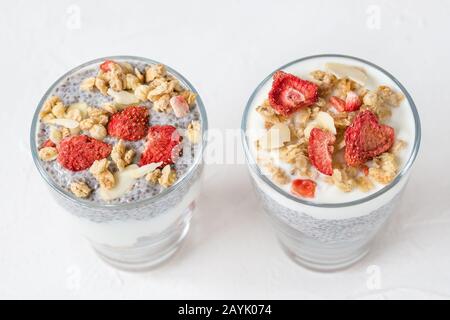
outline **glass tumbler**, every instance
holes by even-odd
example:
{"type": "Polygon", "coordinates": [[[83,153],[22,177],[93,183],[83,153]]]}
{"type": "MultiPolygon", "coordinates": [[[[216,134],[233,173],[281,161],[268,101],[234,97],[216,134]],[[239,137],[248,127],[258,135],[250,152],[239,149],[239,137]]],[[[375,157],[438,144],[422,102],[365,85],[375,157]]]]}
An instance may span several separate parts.
{"type": "Polygon", "coordinates": [[[36,132],[39,121],[38,116],[43,104],[59,84],[70,76],[99,64],[106,60],[112,60],[120,62],[132,62],[144,64],[157,64],[158,62],[144,58],[129,56],[112,56],[98,59],[88,62],[71,70],[65,74],[52,85],[41,100],[34,115],[30,135],[30,144],[33,159],[37,168],[54,198],[63,210],[68,212],[73,223],[88,240],[99,257],[116,268],[129,271],[144,271],[160,264],[169,258],[178,250],[189,230],[191,218],[201,187],[201,178],[203,167],[202,159],[206,141],[205,135],[207,130],[207,118],[203,102],[194,87],[180,74],[171,68],[166,66],[168,74],[175,76],[185,88],[197,94],[196,104],[200,114],[201,130],[202,139],[199,143],[195,157],[191,157],[187,170],[173,185],[157,194],[145,199],[121,203],[102,203],[80,199],[76,197],[66,188],[62,188],[51,178],[39,159],[37,151],[36,132]]]}
{"type": "Polygon", "coordinates": [[[270,85],[273,73],[263,80],[250,97],[243,115],[241,128],[242,132],[242,142],[251,179],[258,199],[267,215],[282,248],[292,260],[305,267],[318,271],[333,271],[347,267],[359,260],[368,252],[379,230],[386,222],[390,215],[394,213],[408,179],[410,171],[419,149],[421,132],[419,116],[413,101],[407,91],[391,74],[374,64],[354,57],[339,55],[328,54],[303,58],[285,65],[278,69],[287,70],[299,63],[309,63],[319,59],[324,62],[329,59],[344,63],[354,63],[358,65],[369,67],[391,80],[404,95],[411,109],[415,134],[412,149],[402,169],[391,183],[374,193],[354,201],[339,203],[318,203],[293,196],[272,182],[270,178],[262,173],[251,151],[248,130],[249,112],[254,105],[261,102],[262,95],[270,85]]]}

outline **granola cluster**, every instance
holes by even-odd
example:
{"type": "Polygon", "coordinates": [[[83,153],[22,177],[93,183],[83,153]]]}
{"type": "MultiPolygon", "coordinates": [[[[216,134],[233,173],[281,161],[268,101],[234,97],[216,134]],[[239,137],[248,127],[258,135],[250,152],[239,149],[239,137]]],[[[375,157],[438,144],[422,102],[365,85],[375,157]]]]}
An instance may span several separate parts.
{"type": "MultiPolygon", "coordinates": [[[[173,112],[177,118],[185,117],[196,102],[196,95],[183,87],[179,80],[167,72],[164,65],[149,65],[142,71],[128,63],[108,60],[101,64],[96,76],[84,79],[80,84],[80,90],[96,92],[109,97],[109,101],[99,106],[90,106],[81,101],[67,106],[58,96],[51,96],[44,104],[39,114],[40,121],[48,127],[48,140],[39,147],[38,155],[42,161],[57,161],[64,168],[73,171],[87,170],[97,180],[98,186],[88,185],[86,181],[78,180],[70,183],[69,188],[76,197],[87,198],[98,188],[108,202],[131,189],[127,186],[142,178],[152,184],[157,184],[164,188],[168,188],[176,182],[178,176],[173,163],[182,155],[181,138],[176,127],[169,125],[161,126],[157,125],[151,126],[149,103],[153,112],[173,112]],[[137,152],[125,141],[136,141],[146,139],[145,150],[137,152]],[[145,102],[145,106],[139,106],[139,102],[145,102]]],[[[199,121],[191,121],[185,129],[185,136],[192,145],[201,142],[201,127],[199,121]]]]}
{"type": "MultiPolygon", "coordinates": [[[[265,133],[256,142],[258,163],[270,173],[274,181],[281,185],[291,184],[293,194],[309,197],[315,193],[310,190],[316,186],[314,180],[322,178],[345,193],[357,189],[367,192],[375,187],[375,183],[388,184],[396,177],[399,169],[398,154],[407,144],[403,141],[394,139],[394,129],[385,124],[392,114],[392,108],[398,107],[403,99],[403,95],[386,86],[380,86],[374,90],[367,89],[362,81],[366,76],[363,70],[348,66],[357,77],[353,79],[349,76],[338,76],[332,71],[315,70],[311,74],[311,81],[307,81],[281,71],[276,72],[269,96],[256,110],[264,120],[265,133]],[[274,159],[288,165],[289,170],[284,166],[276,166],[274,159]]],[[[344,65],[339,65],[340,71],[348,67],[344,65]]]]}
{"type": "Polygon", "coordinates": [[[114,146],[111,153],[111,158],[114,162],[119,170],[122,170],[126,167],[132,163],[136,153],[135,152],[131,147],[127,149],[125,144],[123,140],[119,140],[114,146]]]}
{"type": "Polygon", "coordinates": [[[87,198],[91,192],[92,191],[91,189],[85,182],[81,181],[74,181],[76,182],[72,182],[70,186],[70,189],[75,196],[79,198],[87,198]]]}
{"type": "Polygon", "coordinates": [[[198,121],[192,121],[188,126],[187,130],[186,135],[189,141],[193,144],[198,144],[200,140],[201,136],[201,129],[200,122],[198,121]]]}
{"type": "Polygon", "coordinates": [[[103,159],[94,161],[94,162],[90,168],[89,171],[96,179],[101,187],[107,189],[112,189],[115,185],[116,183],[115,178],[113,174],[109,169],[110,161],[106,158],[103,159]]]}
{"type": "Polygon", "coordinates": [[[80,88],[87,91],[97,89],[104,95],[111,95],[116,97],[116,102],[126,104],[131,104],[140,102],[151,101],[153,104],[153,110],[160,112],[169,112],[171,109],[170,100],[172,97],[181,96],[190,108],[195,105],[196,95],[192,91],[186,90],[176,78],[168,73],[165,66],[161,64],[147,66],[143,71],[133,67],[127,63],[120,63],[112,61],[107,61],[101,65],[96,77],[87,78],[81,83],[80,88]]]}

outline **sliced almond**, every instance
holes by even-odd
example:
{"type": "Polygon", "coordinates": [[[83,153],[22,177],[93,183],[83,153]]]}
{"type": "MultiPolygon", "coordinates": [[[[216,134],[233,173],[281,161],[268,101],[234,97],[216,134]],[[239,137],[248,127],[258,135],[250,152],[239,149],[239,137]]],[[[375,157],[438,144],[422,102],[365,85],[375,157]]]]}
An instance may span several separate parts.
{"type": "Polygon", "coordinates": [[[162,165],[162,162],[157,162],[159,163],[151,163],[131,170],[127,170],[126,173],[126,174],[135,179],[138,179],[144,176],[153,171],[162,165]]]}
{"type": "Polygon", "coordinates": [[[293,122],[296,128],[304,127],[309,119],[311,114],[311,112],[310,108],[303,108],[294,114],[293,118],[293,122]]]}
{"type": "Polygon", "coordinates": [[[329,113],[325,112],[319,112],[316,117],[315,120],[320,124],[321,128],[325,129],[336,135],[336,129],[334,124],[334,120],[332,116],[329,113]]]}
{"type": "Polygon", "coordinates": [[[71,119],[63,119],[57,118],[59,119],[51,119],[46,121],[46,123],[51,124],[62,126],[69,129],[75,129],[79,127],[79,122],[71,119]]]}
{"type": "Polygon", "coordinates": [[[337,145],[337,150],[340,150],[344,148],[346,144],[345,141],[345,139],[342,139],[337,145]]]}
{"type": "Polygon", "coordinates": [[[83,102],[79,102],[70,105],[67,110],[67,114],[68,113],[72,110],[79,110],[84,120],[88,115],[88,110],[89,106],[85,103],[83,102]]]}
{"type": "Polygon", "coordinates": [[[309,139],[310,133],[313,128],[319,128],[324,129],[330,132],[335,135],[337,133],[333,117],[329,114],[326,112],[319,111],[316,117],[316,118],[308,123],[304,131],[305,136],[308,140],[309,139]]]}
{"type": "Polygon", "coordinates": [[[109,96],[113,97],[115,103],[127,105],[140,103],[139,102],[140,100],[133,94],[126,91],[115,91],[110,88],[107,92],[109,96]]]}
{"type": "Polygon", "coordinates": [[[358,67],[344,64],[336,63],[327,63],[326,62],[325,67],[327,70],[335,75],[340,78],[346,78],[346,77],[362,85],[366,84],[368,80],[368,76],[367,75],[363,69],[358,67]]]}
{"type": "Polygon", "coordinates": [[[116,183],[114,187],[110,189],[107,189],[103,187],[99,187],[99,193],[102,199],[106,201],[113,200],[120,197],[130,191],[137,180],[133,177],[127,172],[139,168],[136,164],[132,164],[126,168],[122,171],[119,171],[114,174],[114,178],[116,183]]]}
{"type": "Polygon", "coordinates": [[[50,127],[49,138],[53,143],[58,144],[60,143],[63,138],[63,135],[61,130],[54,126],[52,126],[50,127]]]}
{"type": "Polygon", "coordinates": [[[291,138],[290,135],[290,129],[286,124],[282,123],[277,123],[272,126],[260,139],[260,146],[265,149],[274,149],[283,147],[285,142],[289,142],[291,138]]]}

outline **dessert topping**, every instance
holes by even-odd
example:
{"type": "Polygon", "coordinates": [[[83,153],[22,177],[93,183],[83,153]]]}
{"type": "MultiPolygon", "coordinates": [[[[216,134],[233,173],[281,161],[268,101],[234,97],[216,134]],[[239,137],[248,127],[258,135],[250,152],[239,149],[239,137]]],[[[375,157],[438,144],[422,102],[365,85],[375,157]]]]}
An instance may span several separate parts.
{"type": "Polygon", "coordinates": [[[325,65],[326,69],[335,75],[339,78],[345,78],[347,77],[360,84],[361,85],[365,85],[368,80],[368,76],[367,75],[363,69],[355,66],[348,65],[337,63],[326,63],[325,65]]]}
{"type": "Polygon", "coordinates": [[[67,169],[73,171],[79,171],[87,169],[93,164],[95,160],[99,160],[108,157],[111,151],[111,146],[108,144],[88,136],[84,135],[79,135],[66,138],[60,142],[58,149],[59,152],[58,157],[58,162],[67,169]]]}
{"type": "Polygon", "coordinates": [[[201,129],[200,122],[195,120],[190,122],[187,128],[186,135],[188,139],[192,144],[196,144],[199,143],[201,136],[201,129]]]}
{"type": "Polygon", "coordinates": [[[130,191],[137,180],[133,178],[126,173],[139,167],[133,163],[123,170],[115,173],[114,176],[115,185],[111,189],[103,188],[99,188],[99,193],[102,199],[106,201],[113,200],[120,197],[130,191]]]}
{"type": "Polygon", "coordinates": [[[142,166],[150,163],[157,162],[163,162],[163,165],[173,164],[173,149],[181,143],[181,138],[175,127],[170,125],[155,125],[157,126],[150,127],[148,131],[147,142],[147,146],[140,160],[139,165],[142,166]]]}
{"type": "Polygon", "coordinates": [[[309,122],[304,130],[304,134],[307,139],[309,139],[311,130],[314,128],[319,128],[327,131],[333,134],[335,136],[337,132],[335,126],[333,117],[328,113],[327,112],[319,111],[316,115],[314,119],[309,122]]]}
{"type": "Polygon", "coordinates": [[[369,169],[369,176],[379,183],[384,184],[389,184],[395,177],[397,173],[398,169],[398,164],[395,155],[389,152],[385,152],[374,159],[374,166],[369,169]]]}
{"type": "Polygon", "coordinates": [[[113,98],[115,103],[120,104],[126,105],[135,104],[139,103],[139,99],[133,94],[129,92],[125,91],[115,91],[111,89],[107,89],[107,94],[113,98]]]}
{"type": "Polygon", "coordinates": [[[49,135],[49,139],[55,146],[60,143],[63,138],[63,133],[61,129],[51,125],[49,135]]]}
{"type": "Polygon", "coordinates": [[[119,140],[113,147],[111,154],[111,158],[115,163],[119,170],[122,170],[127,166],[131,164],[133,160],[135,155],[135,151],[131,148],[127,150],[127,149],[123,140],[119,140]]]}
{"type": "Polygon", "coordinates": [[[162,174],[160,169],[156,169],[148,173],[145,177],[146,181],[147,181],[152,184],[155,185],[159,182],[158,181],[162,174]]]}
{"type": "Polygon", "coordinates": [[[177,178],[176,173],[176,171],[172,169],[170,165],[167,165],[162,169],[161,174],[161,175],[158,180],[159,183],[162,187],[167,188],[174,184],[177,178]]]}
{"type": "Polygon", "coordinates": [[[87,198],[91,192],[91,190],[90,188],[85,182],[81,181],[71,182],[70,189],[71,191],[76,197],[81,198],[87,198]]]}
{"type": "Polygon", "coordinates": [[[334,149],[334,143],[336,139],[334,135],[329,132],[319,128],[313,128],[311,131],[309,140],[308,151],[309,157],[312,164],[322,173],[326,175],[333,175],[332,160],[332,156],[334,149]]]}
{"type": "Polygon", "coordinates": [[[291,133],[289,127],[284,123],[277,123],[272,126],[269,130],[265,132],[263,136],[259,139],[259,144],[261,148],[269,150],[283,147],[285,143],[291,141],[291,133]]]}
{"type": "Polygon", "coordinates": [[[335,107],[336,110],[340,112],[350,112],[358,110],[361,106],[362,102],[359,96],[353,91],[348,91],[346,97],[345,101],[339,97],[335,96],[330,97],[330,102],[333,107],[335,107]]]}
{"type": "Polygon", "coordinates": [[[358,95],[353,91],[349,91],[347,94],[347,96],[345,102],[345,106],[344,111],[345,111],[349,112],[358,110],[361,107],[362,103],[362,102],[358,95]]]}
{"type": "Polygon", "coordinates": [[[71,119],[67,119],[58,118],[54,119],[47,120],[46,123],[61,126],[70,129],[75,129],[79,127],[79,122],[71,119]]]}
{"type": "MultiPolygon", "coordinates": [[[[316,167],[318,171],[328,176],[324,180],[333,184],[343,192],[349,192],[356,188],[366,192],[374,188],[374,182],[388,184],[394,179],[398,171],[397,155],[401,149],[405,147],[405,142],[400,140],[395,141],[394,129],[381,122],[391,116],[391,109],[400,105],[404,97],[387,86],[379,86],[376,90],[370,91],[363,86],[370,80],[362,68],[334,63],[326,64],[327,72],[319,70],[311,72],[314,84],[281,71],[275,73],[268,99],[255,110],[264,118],[265,135],[256,141],[257,151],[279,148],[278,159],[290,166],[290,174],[317,180],[317,172],[311,170],[311,165],[316,167]],[[272,138],[274,132],[286,139],[272,138]],[[280,127],[286,134],[280,135],[280,127]]],[[[267,169],[275,183],[283,185],[290,181],[290,176],[282,169],[271,164],[264,153],[257,157],[259,164],[267,169]]],[[[298,179],[292,181],[291,192],[299,196],[306,197],[299,191],[305,180],[311,187],[315,181],[298,179]]]]}
{"type": "Polygon", "coordinates": [[[333,107],[338,111],[341,112],[345,111],[346,103],[347,102],[337,96],[334,96],[330,97],[330,102],[333,107]]]}
{"type": "Polygon", "coordinates": [[[56,144],[52,141],[50,140],[52,139],[49,139],[47,140],[43,143],[42,144],[39,148],[40,149],[47,147],[56,147],[56,144]]]}
{"type": "Polygon", "coordinates": [[[61,118],[64,117],[65,113],[65,107],[63,103],[58,96],[52,96],[46,100],[39,114],[39,118],[44,121],[45,121],[59,117],[61,118]]]}
{"type": "Polygon", "coordinates": [[[269,93],[269,100],[272,107],[278,114],[286,116],[289,115],[295,111],[313,104],[317,101],[318,95],[318,86],[312,82],[301,79],[291,74],[286,73],[282,71],[278,71],[274,74],[272,87],[269,93]]]}
{"type": "Polygon", "coordinates": [[[116,113],[111,116],[108,125],[108,131],[109,135],[128,141],[136,141],[142,139],[146,135],[148,128],[149,116],[148,109],[144,107],[140,106],[130,106],[121,111],[116,113]]]}
{"type": "Polygon", "coordinates": [[[296,179],[292,181],[291,188],[291,192],[296,195],[301,197],[310,198],[314,198],[315,194],[316,184],[313,180],[307,179],[296,179]]]}
{"type": "Polygon", "coordinates": [[[163,164],[161,163],[163,162],[160,162],[156,163],[152,163],[139,167],[136,168],[132,170],[127,171],[127,174],[131,176],[133,178],[138,179],[154,171],[163,164]]]}
{"type": "Polygon", "coordinates": [[[99,183],[101,188],[111,189],[114,187],[115,183],[115,178],[111,171],[109,169],[110,161],[106,160],[108,159],[106,158],[103,159],[94,161],[92,165],[89,170],[92,175],[96,178],[99,183]]]}
{"type": "Polygon", "coordinates": [[[99,140],[103,140],[107,135],[107,133],[106,129],[103,125],[99,124],[94,124],[89,130],[89,135],[94,138],[99,140]]]}
{"type": "Polygon", "coordinates": [[[350,126],[345,130],[345,159],[348,166],[357,166],[363,164],[367,161],[389,150],[392,146],[394,142],[394,129],[386,125],[380,124],[375,114],[370,111],[361,111],[355,118],[350,126]]]}
{"type": "Polygon", "coordinates": [[[44,161],[52,161],[58,158],[58,152],[56,148],[54,147],[44,147],[40,149],[38,155],[39,153],[39,158],[44,161]]]}
{"type": "Polygon", "coordinates": [[[186,116],[189,112],[189,106],[184,97],[180,95],[176,96],[173,96],[169,101],[172,108],[176,117],[180,118],[186,116]]]}
{"type": "Polygon", "coordinates": [[[100,65],[100,69],[104,72],[112,71],[111,70],[112,66],[114,63],[115,62],[111,60],[107,60],[105,61],[100,65]]]}

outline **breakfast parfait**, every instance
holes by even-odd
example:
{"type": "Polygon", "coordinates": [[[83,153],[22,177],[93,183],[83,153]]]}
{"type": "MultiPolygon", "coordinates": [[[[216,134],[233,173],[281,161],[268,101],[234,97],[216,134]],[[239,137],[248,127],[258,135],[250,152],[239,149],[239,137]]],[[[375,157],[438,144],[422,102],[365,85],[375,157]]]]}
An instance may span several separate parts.
{"type": "MultiPolygon", "coordinates": [[[[341,245],[343,241],[365,247],[368,239],[379,228],[392,210],[393,204],[406,179],[400,179],[399,174],[412,164],[418,145],[417,132],[418,120],[412,100],[405,98],[406,92],[397,81],[378,67],[360,60],[341,56],[319,56],[299,60],[277,71],[262,83],[250,100],[243,124],[245,135],[244,141],[249,162],[253,162],[251,173],[264,206],[282,230],[280,234],[281,242],[297,251],[294,255],[306,257],[307,261],[327,260],[324,252],[322,257],[310,252],[302,252],[299,243],[291,243],[303,237],[302,245],[310,239],[326,246],[341,245]],[[285,225],[292,229],[286,233],[285,225]]],[[[349,261],[340,261],[335,264],[344,264],[349,261]]]]}
{"type": "Polygon", "coordinates": [[[37,167],[55,192],[58,201],[76,217],[84,232],[101,256],[120,267],[139,268],[148,266],[147,260],[161,260],[163,254],[170,255],[185,235],[189,224],[190,214],[195,205],[201,168],[200,164],[206,120],[202,104],[191,85],[174,71],[159,63],[137,57],[114,57],[87,63],[63,76],[46,94],[34,119],[32,137],[32,147],[37,167]]]}

